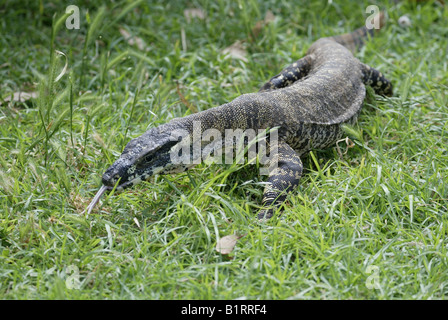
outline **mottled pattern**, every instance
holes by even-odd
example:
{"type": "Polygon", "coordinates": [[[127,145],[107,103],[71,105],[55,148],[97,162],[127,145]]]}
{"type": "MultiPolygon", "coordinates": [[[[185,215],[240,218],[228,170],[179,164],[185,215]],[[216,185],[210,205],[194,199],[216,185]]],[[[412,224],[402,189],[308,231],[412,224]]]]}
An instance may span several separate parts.
{"type": "Polygon", "coordinates": [[[377,94],[385,95],[388,96],[392,95],[392,87],[391,83],[387,80],[381,72],[371,67],[361,63],[362,76],[363,82],[367,85],[372,87],[377,94]]]}
{"type": "Polygon", "coordinates": [[[309,72],[312,64],[312,60],[311,56],[305,56],[294,63],[288,67],[281,71],[281,73],[271,78],[259,91],[264,91],[286,87],[306,76],[309,72]]]}
{"type": "Polygon", "coordinates": [[[270,171],[268,181],[264,191],[262,203],[264,208],[258,215],[258,219],[268,219],[272,217],[275,209],[286,200],[287,192],[293,191],[298,185],[303,169],[302,163],[298,153],[284,141],[279,141],[277,153],[273,154],[271,160],[277,163],[274,169],[270,171]]]}
{"type": "MultiPolygon", "coordinates": [[[[194,165],[176,164],[171,161],[169,155],[183,136],[192,141],[206,130],[213,128],[224,135],[226,129],[257,130],[278,127],[279,141],[276,149],[271,149],[271,164],[262,203],[263,208],[258,215],[259,220],[270,218],[286,198],[286,194],[297,186],[303,169],[300,156],[315,148],[321,149],[332,146],[343,137],[342,124],[347,123],[352,124],[357,120],[365,95],[365,84],[369,85],[379,94],[392,95],[392,85],[380,72],[361,63],[350,52],[360,46],[370,32],[364,27],[349,34],[328,38],[323,38],[313,43],[304,57],[286,68],[261,87],[260,92],[245,94],[224,105],[182,118],[178,118],[156,128],[151,129],[138,138],[131,140],[120,157],[103,175],[103,184],[111,189],[115,184],[120,189],[131,186],[156,174],[181,172],[194,165]],[[172,141],[172,132],[177,132],[178,141],[172,141]],[[194,126],[195,121],[200,121],[200,126],[194,126]],[[271,166],[275,162],[278,166],[271,166]]],[[[192,146],[187,157],[196,161],[192,146]]]]}

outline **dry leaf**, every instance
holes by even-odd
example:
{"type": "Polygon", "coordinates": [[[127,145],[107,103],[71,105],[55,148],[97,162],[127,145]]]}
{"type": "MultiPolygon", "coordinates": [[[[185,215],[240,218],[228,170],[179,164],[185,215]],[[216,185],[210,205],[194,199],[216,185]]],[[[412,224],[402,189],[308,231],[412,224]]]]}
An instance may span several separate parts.
{"type": "Polygon", "coordinates": [[[275,15],[271,12],[273,11],[268,10],[266,13],[264,21],[266,24],[274,21],[275,19],[275,15]]]}
{"type": "Polygon", "coordinates": [[[205,18],[205,14],[203,10],[202,9],[194,8],[184,9],[184,15],[187,21],[187,23],[190,23],[193,18],[197,18],[201,20],[204,20],[205,18]]]}
{"type": "Polygon", "coordinates": [[[128,43],[128,44],[132,46],[136,45],[139,50],[144,50],[146,46],[144,41],[140,38],[136,36],[132,36],[128,31],[122,28],[120,28],[119,31],[120,33],[128,43]]]}
{"type": "Polygon", "coordinates": [[[64,57],[65,59],[65,65],[61,72],[60,73],[55,79],[54,82],[57,82],[66,74],[68,66],[68,59],[66,55],[62,52],[58,50],[55,50],[56,53],[64,57]]]}
{"type": "Polygon", "coordinates": [[[138,218],[133,217],[135,218],[133,219],[136,224],[137,225],[139,229],[141,229],[140,225],[137,219],[138,218]]]}
{"type": "Polygon", "coordinates": [[[247,62],[248,61],[246,57],[247,53],[242,44],[241,41],[236,41],[235,43],[228,47],[223,50],[222,53],[230,55],[233,58],[239,59],[245,62],[247,62]]]}
{"type": "MultiPolygon", "coordinates": [[[[8,96],[4,99],[2,99],[6,102],[24,102],[32,98],[37,98],[38,95],[37,92],[16,92],[8,96]]],[[[1,100],[0,103],[1,105],[1,100]]]]}
{"type": "Polygon", "coordinates": [[[229,236],[225,236],[220,239],[219,240],[216,247],[216,250],[220,253],[224,255],[230,254],[233,250],[239,238],[235,235],[227,235],[229,236]]]}
{"type": "Polygon", "coordinates": [[[263,27],[271,22],[272,22],[275,20],[275,16],[269,9],[266,13],[264,20],[258,21],[254,27],[252,29],[252,34],[251,38],[255,38],[259,35],[262,30],[263,27]]]}
{"type": "Polygon", "coordinates": [[[341,139],[336,142],[336,145],[337,151],[341,159],[343,158],[343,154],[344,156],[348,151],[349,148],[353,148],[355,145],[352,140],[347,137],[345,139],[341,139]],[[340,142],[345,142],[346,144],[346,149],[344,153],[341,152],[339,145],[340,142]]]}

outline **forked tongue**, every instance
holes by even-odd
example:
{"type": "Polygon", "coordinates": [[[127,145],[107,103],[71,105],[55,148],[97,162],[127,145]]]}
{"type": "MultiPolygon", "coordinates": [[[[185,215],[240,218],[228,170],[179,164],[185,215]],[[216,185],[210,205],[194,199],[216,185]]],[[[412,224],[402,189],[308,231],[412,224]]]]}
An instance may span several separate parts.
{"type": "Polygon", "coordinates": [[[89,214],[99,201],[101,197],[105,192],[108,188],[107,186],[103,185],[99,190],[95,196],[94,197],[92,201],[88,206],[86,209],[86,213],[89,214]]]}

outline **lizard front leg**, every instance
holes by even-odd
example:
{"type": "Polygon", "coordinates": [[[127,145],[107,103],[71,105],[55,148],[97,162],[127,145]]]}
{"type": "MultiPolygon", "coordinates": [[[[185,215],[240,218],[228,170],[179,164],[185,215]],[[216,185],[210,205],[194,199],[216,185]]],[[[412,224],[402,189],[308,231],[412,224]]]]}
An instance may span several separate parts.
{"type": "Polygon", "coordinates": [[[269,219],[273,216],[274,212],[285,200],[288,193],[296,188],[302,175],[303,167],[300,157],[285,141],[279,141],[276,153],[271,150],[270,159],[270,170],[268,180],[264,192],[262,204],[264,208],[260,212],[258,215],[259,220],[269,219]]]}
{"type": "Polygon", "coordinates": [[[382,95],[388,96],[392,96],[393,92],[393,88],[391,82],[387,79],[385,77],[381,72],[365,64],[361,63],[362,79],[364,84],[372,87],[377,94],[382,95]]]}

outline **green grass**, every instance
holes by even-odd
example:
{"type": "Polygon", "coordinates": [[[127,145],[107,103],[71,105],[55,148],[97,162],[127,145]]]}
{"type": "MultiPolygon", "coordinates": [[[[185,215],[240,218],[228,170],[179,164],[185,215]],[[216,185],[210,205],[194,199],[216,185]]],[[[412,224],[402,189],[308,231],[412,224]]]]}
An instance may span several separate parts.
{"type": "Polygon", "coordinates": [[[317,150],[304,160],[306,170],[299,188],[289,196],[283,215],[264,224],[256,223],[255,215],[263,190],[257,166],[201,165],[184,174],[157,177],[130,190],[105,197],[89,217],[82,213],[101,184],[101,174],[119,155],[127,142],[150,128],[192,112],[182,101],[176,86],[188,102],[200,111],[225,103],[243,93],[253,92],[283,67],[304,55],[310,44],[320,37],[343,33],[362,25],[368,14],[364,9],[373,2],[362,1],[304,2],[244,1],[140,2],[120,1],[102,8],[89,1],[77,1],[81,13],[80,30],[68,30],[63,19],[66,4],[41,0],[18,5],[14,0],[0,3],[0,101],[15,92],[38,92],[38,98],[23,102],[3,103],[0,107],[0,298],[7,299],[431,299],[444,299],[448,296],[447,249],[448,217],[447,86],[448,10],[437,3],[416,4],[410,1],[381,3],[380,7],[389,13],[388,26],[356,55],[360,60],[382,71],[394,84],[395,96],[386,99],[369,92],[357,126],[347,131],[355,145],[340,158],[336,149],[317,150]],[[218,238],[230,234],[243,235],[230,256],[221,256],[215,249],[218,238]],[[222,50],[239,40],[247,47],[247,62],[225,57],[222,50]],[[202,8],[206,19],[197,18],[188,23],[183,13],[186,8],[202,8]],[[252,30],[270,9],[276,20],[263,26],[258,36],[252,30]],[[123,29],[145,42],[143,49],[129,43],[118,30],[123,29]],[[53,82],[64,66],[66,57],[52,53],[51,47],[66,54],[69,70],[59,81],[53,82]],[[405,13],[412,20],[412,27],[402,29],[396,21],[405,13]],[[79,273],[80,289],[69,289],[65,283],[79,273]],[[374,277],[379,287],[370,287],[374,277]]]}

